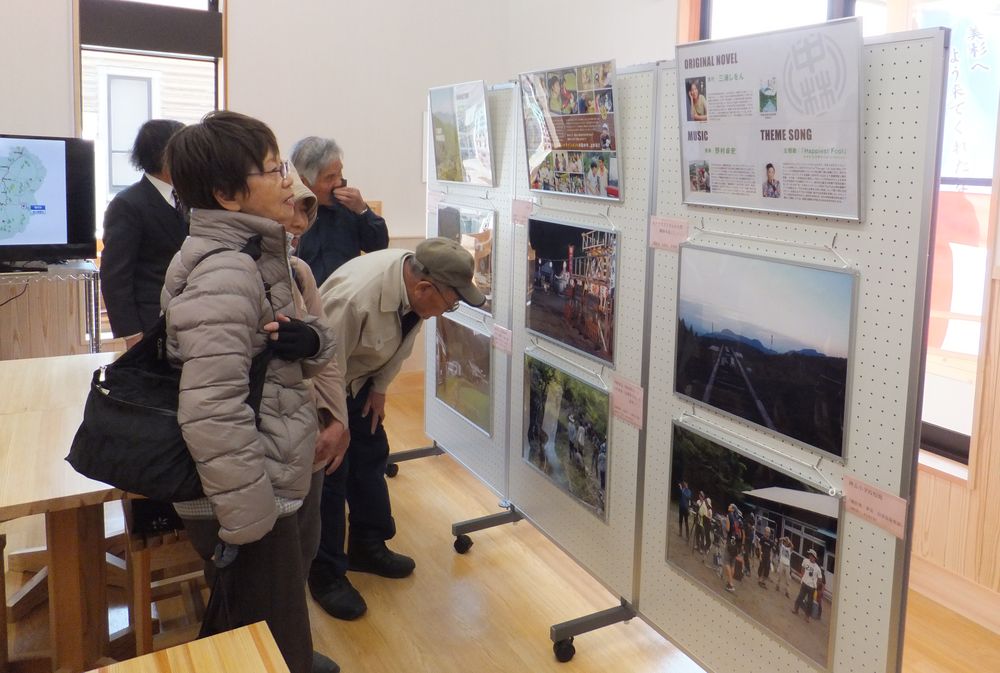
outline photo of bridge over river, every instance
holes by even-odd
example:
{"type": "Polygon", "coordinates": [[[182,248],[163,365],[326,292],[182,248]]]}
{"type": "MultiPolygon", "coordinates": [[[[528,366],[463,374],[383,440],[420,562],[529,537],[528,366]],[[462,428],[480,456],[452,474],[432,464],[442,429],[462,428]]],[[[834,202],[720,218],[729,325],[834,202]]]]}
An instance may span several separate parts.
{"type": "Polygon", "coordinates": [[[675,392],[841,458],[844,453],[844,434],[856,275],[847,270],[798,264],[691,246],[681,247],[675,392]]]}

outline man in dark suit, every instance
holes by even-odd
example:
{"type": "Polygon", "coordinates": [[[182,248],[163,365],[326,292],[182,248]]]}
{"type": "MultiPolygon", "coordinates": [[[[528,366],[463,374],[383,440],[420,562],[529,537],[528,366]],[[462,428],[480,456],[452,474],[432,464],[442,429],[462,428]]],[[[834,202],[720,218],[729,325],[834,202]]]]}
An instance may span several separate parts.
{"type": "Polygon", "coordinates": [[[184,125],[177,121],[158,119],[145,122],[137,134],[130,159],[135,167],[144,171],[142,179],[116,195],[107,208],[104,219],[104,244],[101,267],[101,288],[114,337],[125,337],[127,348],[138,341],[143,333],[154,324],[160,314],[160,293],[168,264],[189,232],[186,216],[173,191],[169,171],[163,160],[167,141],[184,125]]]}
{"type": "Polygon", "coordinates": [[[316,195],[319,205],[317,220],[314,225],[302,235],[296,254],[310,266],[318,285],[322,285],[327,278],[343,264],[363,254],[388,248],[389,236],[385,220],[371,210],[356,187],[349,187],[343,177],[343,156],[340,146],[331,139],[310,136],[298,141],[293,148],[291,160],[306,186],[316,195]]]}

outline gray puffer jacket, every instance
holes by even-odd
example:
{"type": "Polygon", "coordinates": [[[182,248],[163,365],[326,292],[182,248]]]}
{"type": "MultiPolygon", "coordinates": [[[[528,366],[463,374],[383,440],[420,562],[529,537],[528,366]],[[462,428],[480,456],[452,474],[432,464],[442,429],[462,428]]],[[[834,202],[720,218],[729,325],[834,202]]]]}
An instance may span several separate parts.
{"type": "Polygon", "coordinates": [[[202,486],[221,525],[220,538],[227,543],[244,544],[258,540],[272,529],[278,514],[275,496],[293,500],[301,499],[308,493],[317,429],[315,407],[304,379],[317,374],[333,354],[333,336],[316,317],[296,315],[283,226],[266,218],[220,210],[194,210],[191,215],[190,234],[168,267],[160,301],[167,320],[167,351],[171,361],[182,366],[178,415],[183,435],[196,463],[202,486]],[[321,350],[313,358],[293,362],[272,358],[266,372],[258,431],[251,407],[247,403],[251,359],[266,347],[268,336],[262,329],[279,312],[308,322],[320,334],[321,350]],[[254,235],[261,235],[261,256],[257,261],[240,251],[254,235]],[[233,249],[213,255],[198,263],[208,252],[223,247],[233,249]]]}

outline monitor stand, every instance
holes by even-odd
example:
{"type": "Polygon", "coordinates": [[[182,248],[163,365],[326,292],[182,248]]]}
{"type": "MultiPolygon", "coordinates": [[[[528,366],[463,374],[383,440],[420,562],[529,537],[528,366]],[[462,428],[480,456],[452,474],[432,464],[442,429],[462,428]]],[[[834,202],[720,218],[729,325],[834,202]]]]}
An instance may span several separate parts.
{"type": "Polygon", "coordinates": [[[43,273],[47,271],[47,266],[23,266],[11,264],[0,263],[0,273],[43,273]]]}

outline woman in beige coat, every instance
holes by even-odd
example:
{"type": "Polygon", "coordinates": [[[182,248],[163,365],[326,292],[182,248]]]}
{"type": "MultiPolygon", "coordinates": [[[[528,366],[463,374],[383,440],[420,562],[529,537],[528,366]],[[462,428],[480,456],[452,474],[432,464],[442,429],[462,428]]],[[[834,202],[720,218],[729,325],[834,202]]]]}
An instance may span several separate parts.
{"type": "MultiPolygon", "coordinates": [[[[175,504],[196,549],[207,561],[213,557],[225,590],[229,614],[217,630],[265,619],[291,672],[308,673],[313,670],[313,653],[301,563],[301,544],[297,514],[310,488],[317,433],[316,413],[306,379],[320,372],[333,353],[332,335],[317,319],[304,314],[295,305],[284,229],[278,221],[290,217],[293,207],[288,164],[280,159],[276,139],[265,123],[233,112],[217,111],[173,136],[166,152],[175,187],[182,201],[191,207],[190,235],[168,267],[161,302],[167,319],[167,356],[182,369],[177,419],[197,467],[206,498],[175,504]],[[267,366],[258,418],[248,403],[250,360],[269,347],[274,355],[267,366]],[[206,258],[207,252],[227,249],[206,258]]],[[[325,670],[337,670],[329,660],[325,670]]]]}

